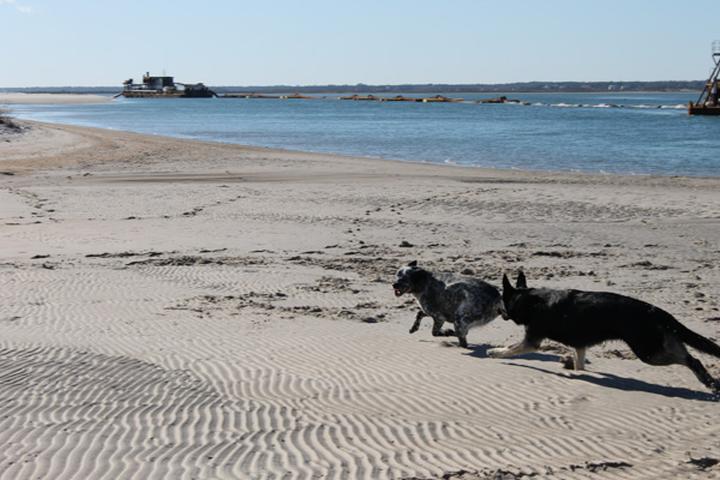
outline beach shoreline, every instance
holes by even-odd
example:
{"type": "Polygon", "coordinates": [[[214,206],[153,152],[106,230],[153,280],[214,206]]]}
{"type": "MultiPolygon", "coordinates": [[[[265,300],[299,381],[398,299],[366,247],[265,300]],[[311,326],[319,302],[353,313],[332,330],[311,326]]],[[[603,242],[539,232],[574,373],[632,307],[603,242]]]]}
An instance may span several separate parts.
{"type": "MultiPolygon", "coordinates": [[[[111,102],[105,105],[73,106],[18,106],[14,109],[21,118],[132,131],[154,135],[163,134],[181,138],[250,144],[256,146],[312,152],[327,152],[353,156],[454,165],[463,168],[502,168],[556,172],[665,176],[680,174],[700,177],[718,175],[716,164],[712,159],[712,142],[693,142],[692,150],[683,150],[683,140],[711,134],[709,124],[701,119],[685,122],[685,102],[681,102],[682,113],[661,111],[643,103],[637,112],[601,109],[593,109],[593,113],[578,104],[578,110],[568,113],[551,105],[573,104],[574,100],[555,98],[551,103],[521,112],[513,107],[493,106],[476,108],[447,106],[371,106],[364,102],[326,102],[315,104],[299,101],[279,101],[271,103],[226,100],[144,101],[111,102]],[[668,139],[650,147],[625,135],[635,121],[662,131],[674,132],[668,139]],[[387,134],[374,139],[370,132],[382,125],[389,129],[387,134]],[[578,135],[561,134],[572,130],[574,124],[580,128],[578,135]],[[619,143],[609,142],[616,134],[622,139],[619,143]],[[592,129],[589,118],[601,124],[592,129]],[[294,126],[291,119],[303,119],[294,126]],[[436,134],[421,134],[428,129],[436,134]],[[321,109],[322,115],[312,113],[321,109]]],[[[591,103],[611,101],[586,99],[591,103]]]]}
{"type": "MultiPolygon", "coordinates": [[[[330,162],[352,163],[377,167],[384,164],[390,169],[407,169],[408,174],[421,172],[425,174],[464,178],[468,181],[508,181],[542,183],[604,183],[621,185],[634,184],[658,186],[665,185],[706,186],[712,188],[720,185],[720,176],[604,173],[598,172],[531,170],[512,168],[494,168],[470,165],[442,164],[432,162],[369,157],[335,153],[315,152],[214,141],[148,134],[122,130],[20,119],[15,122],[40,130],[39,137],[61,133],[78,137],[71,146],[66,142],[57,142],[59,149],[86,144],[89,137],[100,143],[108,140],[136,142],[160,145],[185,145],[190,148],[204,146],[208,148],[228,149],[238,154],[255,154],[264,153],[270,155],[312,159],[330,162]]],[[[12,151],[3,152],[5,158],[17,160],[8,166],[11,170],[16,169],[18,173],[34,169],[26,158],[39,156],[36,138],[31,138],[32,147],[23,145],[12,151]]],[[[44,168],[67,166],[61,159],[65,152],[58,151],[56,155],[47,154],[59,161],[55,163],[43,162],[44,168]]],[[[19,136],[15,139],[20,143],[29,141],[27,136],[19,136]]],[[[109,161],[116,162],[117,158],[109,161]]]]}
{"type": "Polygon", "coordinates": [[[50,93],[33,93],[11,92],[0,92],[0,106],[5,105],[52,104],[58,105],[83,104],[95,104],[106,103],[112,101],[112,97],[108,95],[84,94],[50,93]]]}
{"type": "MultiPolygon", "coordinates": [[[[555,343],[538,353],[507,361],[487,358],[486,349],[520,340],[522,328],[501,319],[469,333],[470,349],[460,349],[454,337],[432,338],[428,322],[414,335],[407,334],[417,308],[407,297],[395,298],[390,286],[395,270],[413,259],[433,270],[471,273],[499,286],[502,273],[526,272],[530,285],[614,291],[640,298],[672,313],[687,327],[716,340],[720,337],[720,238],[720,178],[611,175],[498,170],[319,154],[189,140],[92,128],[21,121],[29,129],[12,138],[0,134],[0,286],[0,363],[4,371],[23,373],[2,377],[5,414],[0,420],[0,478],[313,478],[425,478],[482,479],[504,474],[517,478],[716,478],[720,437],[716,401],[684,366],[653,367],[636,360],[625,344],[613,342],[588,350],[588,372],[566,372],[559,361],[567,351],[555,343]]],[[[720,377],[719,359],[699,355],[712,374],[720,377]]]]}

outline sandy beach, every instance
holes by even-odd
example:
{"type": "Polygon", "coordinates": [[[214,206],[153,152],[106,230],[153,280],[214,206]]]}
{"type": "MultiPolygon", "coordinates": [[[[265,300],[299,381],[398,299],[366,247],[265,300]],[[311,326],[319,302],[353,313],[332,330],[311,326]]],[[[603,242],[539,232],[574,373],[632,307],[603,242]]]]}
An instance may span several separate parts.
{"type": "Polygon", "coordinates": [[[87,104],[106,103],[112,100],[110,96],[90,94],[33,93],[11,92],[0,92],[0,105],[6,104],[10,105],[17,104],[87,104]]]}
{"type": "MultiPolygon", "coordinates": [[[[409,297],[396,298],[390,286],[395,270],[412,259],[432,270],[471,273],[499,286],[502,274],[525,270],[531,286],[609,290],[641,298],[662,308],[699,333],[720,340],[720,179],[540,173],[429,165],[216,144],[85,128],[25,122],[21,134],[0,130],[0,446],[0,479],[172,478],[177,479],[331,478],[335,479],[720,478],[720,404],[684,366],[655,367],[639,362],[624,344],[612,342],[589,350],[587,372],[567,371],[560,364],[565,348],[549,342],[542,352],[505,360],[487,358],[486,349],[520,340],[522,328],[501,318],[469,334],[470,349],[459,348],[454,338],[432,338],[429,321],[414,335],[408,333],[417,309],[409,297]]],[[[720,359],[696,353],[715,377],[720,377],[720,359]]]]}

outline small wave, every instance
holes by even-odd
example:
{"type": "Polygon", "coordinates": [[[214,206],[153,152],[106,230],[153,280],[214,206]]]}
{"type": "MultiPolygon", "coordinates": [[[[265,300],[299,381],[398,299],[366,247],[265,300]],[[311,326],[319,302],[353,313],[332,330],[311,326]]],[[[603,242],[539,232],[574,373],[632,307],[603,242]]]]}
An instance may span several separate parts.
{"type": "Polygon", "coordinates": [[[660,109],[683,110],[687,108],[687,104],[656,105],[648,104],[617,104],[609,103],[587,104],[577,104],[560,102],[562,103],[554,103],[550,104],[542,103],[535,103],[531,105],[559,108],[587,108],[610,109],[660,109]]]}
{"type": "Polygon", "coordinates": [[[548,106],[560,108],[622,108],[622,105],[614,104],[603,103],[597,104],[583,104],[561,103],[556,103],[554,104],[549,104],[548,106]]]}
{"type": "Polygon", "coordinates": [[[564,108],[578,108],[582,107],[582,104],[577,104],[561,103],[557,103],[555,104],[551,104],[549,105],[553,107],[564,108]]]}

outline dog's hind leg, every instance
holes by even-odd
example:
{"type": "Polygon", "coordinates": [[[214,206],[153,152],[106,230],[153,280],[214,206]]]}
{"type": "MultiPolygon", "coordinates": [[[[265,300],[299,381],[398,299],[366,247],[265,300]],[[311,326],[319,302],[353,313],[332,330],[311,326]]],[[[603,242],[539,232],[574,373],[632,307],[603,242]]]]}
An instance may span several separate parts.
{"type": "Polygon", "coordinates": [[[640,347],[629,342],[632,350],[642,361],[651,365],[656,365],[660,366],[676,364],[684,365],[691,369],[700,382],[715,392],[720,394],[720,382],[712,377],[699,360],[691,355],[681,340],[674,336],[666,334],[659,345],[643,345],[645,348],[640,347]]]}
{"type": "Polygon", "coordinates": [[[441,336],[454,336],[455,334],[454,329],[442,329],[442,326],[445,322],[441,319],[433,317],[433,323],[432,336],[436,337],[441,336]]]}
{"type": "Polygon", "coordinates": [[[411,327],[409,331],[410,334],[414,333],[419,329],[421,322],[422,319],[428,315],[424,312],[425,311],[419,310],[416,315],[415,321],[411,327]]]}
{"type": "Polygon", "coordinates": [[[684,364],[691,369],[700,382],[701,382],[715,393],[720,393],[720,382],[712,377],[699,360],[688,353],[684,364]]]}

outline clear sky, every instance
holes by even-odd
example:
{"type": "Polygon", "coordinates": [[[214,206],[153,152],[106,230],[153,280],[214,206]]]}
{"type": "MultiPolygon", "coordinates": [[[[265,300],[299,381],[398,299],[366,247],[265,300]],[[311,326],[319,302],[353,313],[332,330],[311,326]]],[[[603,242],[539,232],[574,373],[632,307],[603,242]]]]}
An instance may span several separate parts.
{"type": "Polygon", "coordinates": [[[222,0],[173,1],[133,0],[0,0],[0,87],[92,85],[118,85],[128,77],[139,79],[144,71],[172,74],[180,81],[203,81],[210,85],[460,83],[495,83],[520,81],[603,80],[677,80],[702,79],[710,72],[710,43],[720,37],[718,0],[471,0],[423,1],[266,0],[262,2],[222,0]]]}

